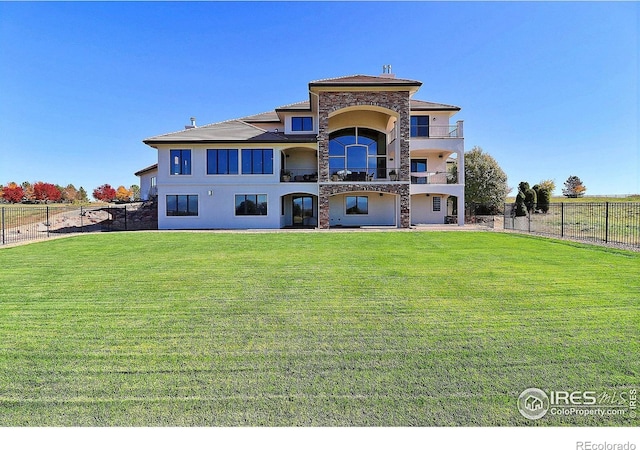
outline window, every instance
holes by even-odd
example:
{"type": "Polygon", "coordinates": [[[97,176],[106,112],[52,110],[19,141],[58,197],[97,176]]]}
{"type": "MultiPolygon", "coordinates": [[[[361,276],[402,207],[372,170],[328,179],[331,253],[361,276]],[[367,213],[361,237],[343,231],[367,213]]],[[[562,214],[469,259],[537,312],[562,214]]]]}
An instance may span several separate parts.
{"type": "Polygon", "coordinates": [[[267,194],[253,194],[243,195],[235,195],[235,208],[237,216],[254,215],[267,215],[267,194]]]}
{"type": "Polygon", "coordinates": [[[207,174],[238,174],[238,149],[207,149],[207,174]]]}
{"type": "Polygon", "coordinates": [[[292,117],[292,131],[313,131],[313,121],[312,117],[292,117]]]}
{"type": "Polygon", "coordinates": [[[368,214],[368,196],[346,196],[346,215],[357,214],[368,214]]]}
{"type": "Polygon", "coordinates": [[[175,150],[171,149],[170,152],[171,175],[191,175],[191,150],[175,150]]]}
{"type": "Polygon", "coordinates": [[[411,159],[411,174],[412,172],[411,180],[412,184],[427,184],[427,178],[426,174],[427,168],[427,159],[411,159]],[[424,176],[418,176],[418,174],[422,174],[424,176]]]}
{"type": "Polygon", "coordinates": [[[386,161],[386,135],[377,131],[363,128],[346,128],[330,134],[329,147],[329,162],[330,176],[337,176],[336,181],[367,181],[372,175],[376,174],[376,178],[387,178],[386,161]]]}
{"type": "Polygon", "coordinates": [[[410,137],[429,137],[429,116],[411,116],[411,122],[410,137]]]}
{"type": "Polygon", "coordinates": [[[438,212],[441,211],[441,197],[436,196],[434,197],[433,198],[433,210],[434,212],[438,212]]]}
{"type": "Polygon", "coordinates": [[[198,195],[166,195],[166,216],[198,216],[198,195]]]}
{"type": "Polygon", "coordinates": [[[242,149],[242,174],[273,174],[273,149],[242,149]]]}

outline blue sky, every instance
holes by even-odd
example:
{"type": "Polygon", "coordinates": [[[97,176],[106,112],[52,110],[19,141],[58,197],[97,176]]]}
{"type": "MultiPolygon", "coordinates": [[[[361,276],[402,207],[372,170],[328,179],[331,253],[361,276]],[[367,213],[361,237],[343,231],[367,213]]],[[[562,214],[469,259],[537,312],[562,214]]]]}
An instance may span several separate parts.
{"type": "Polygon", "coordinates": [[[532,2],[317,2],[180,2],[58,3],[0,2],[0,183],[42,180],[91,190],[102,183],[127,186],[138,182],[132,173],[155,162],[155,151],[141,142],[146,137],[182,129],[194,115],[199,125],[245,116],[308,98],[308,81],[352,74],[379,75],[384,64],[391,64],[396,76],[424,82],[415,98],[463,107],[454,119],[465,120],[465,149],[478,145],[498,160],[514,188],[523,179],[533,184],[544,179],[554,179],[559,191],[569,175],[579,175],[591,195],[640,193],[639,118],[640,3],[634,2],[532,2]]]}

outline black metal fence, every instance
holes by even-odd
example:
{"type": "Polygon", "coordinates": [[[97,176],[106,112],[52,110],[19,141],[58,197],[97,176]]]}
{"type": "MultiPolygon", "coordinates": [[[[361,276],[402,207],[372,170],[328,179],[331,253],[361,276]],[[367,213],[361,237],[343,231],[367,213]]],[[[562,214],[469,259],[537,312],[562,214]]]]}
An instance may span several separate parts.
{"type": "Polygon", "coordinates": [[[0,246],[25,241],[43,239],[60,234],[106,231],[119,231],[157,229],[157,204],[148,202],[121,205],[83,206],[58,206],[22,205],[0,206],[0,246]]]}
{"type": "Polygon", "coordinates": [[[524,216],[516,217],[514,204],[505,204],[504,213],[504,228],[514,230],[568,238],[579,240],[619,244],[640,247],[640,203],[627,202],[563,203],[551,203],[547,212],[537,210],[524,216]]]}

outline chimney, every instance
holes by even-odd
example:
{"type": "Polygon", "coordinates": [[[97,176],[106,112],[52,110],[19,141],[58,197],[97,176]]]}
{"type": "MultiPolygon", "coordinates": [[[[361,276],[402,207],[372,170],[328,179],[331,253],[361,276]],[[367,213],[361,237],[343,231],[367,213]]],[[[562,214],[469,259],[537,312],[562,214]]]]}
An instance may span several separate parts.
{"type": "Polygon", "coordinates": [[[185,129],[191,129],[196,128],[196,119],[195,117],[191,117],[190,119],[191,125],[187,125],[186,124],[185,129]]]}
{"type": "Polygon", "coordinates": [[[392,73],[392,68],[391,64],[385,64],[387,65],[383,65],[383,72],[380,76],[380,77],[385,78],[395,78],[395,74],[392,73]]]}

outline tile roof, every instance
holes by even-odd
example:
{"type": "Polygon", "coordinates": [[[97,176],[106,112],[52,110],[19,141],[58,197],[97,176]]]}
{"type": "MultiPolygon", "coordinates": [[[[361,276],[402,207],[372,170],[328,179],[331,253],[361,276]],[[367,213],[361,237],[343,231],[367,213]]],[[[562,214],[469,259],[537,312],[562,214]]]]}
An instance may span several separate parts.
{"type": "Polygon", "coordinates": [[[300,142],[315,142],[317,136],[313,135],[293,135],[285,136],[284,133],[273,133],[240,120],[230,120],[162,135],[151,137],[142,141],[146,144],[195,143],[236,142],[261,142],[270,143],[289,142],[293,143],[300,142]]]}
{"type": "Polygon", "coordinates": [[[158,164],[156,163],[152,165],[138,171],[133,175],[138,176],[139,176],[146,173],[151,172],[158,169],[158,164]]]}
{"type": "Polygon", "coordinates": [[[441,111],[443,110],[458,111],[462,108],[456,106],[438,103],[429,102],[420,100],[410,99],[410,106],[411,110],[421,111],[436,110],[441,111]]]}
{"type": "Polygon", "coordinates": [[[318,86],[400,86],[404,85],[409,86],[421,86],[423,82],[417,81],[385,76],[377,76],[361,75],[357,75],[345,76],[341,77],[324,79],[313,81],[309,83],[309,87],[318,86]]]}
{"type": "Polygon", "coordinates": [[[299,111],[301,110],[306,111],[310,111],[310,101],[306,100],[307,101],[303,101],[290,104],[282,106],[276,108],[276,111],[299,111]]]}
{"type": "Polygon", "coordinates": [[[263,113],[247,116],[240,119],[239,120],[250,123],[253,122],[280,122],[280,119],[275,111],[269,111],[263,113]]]}

